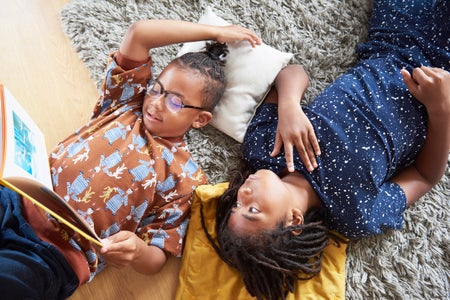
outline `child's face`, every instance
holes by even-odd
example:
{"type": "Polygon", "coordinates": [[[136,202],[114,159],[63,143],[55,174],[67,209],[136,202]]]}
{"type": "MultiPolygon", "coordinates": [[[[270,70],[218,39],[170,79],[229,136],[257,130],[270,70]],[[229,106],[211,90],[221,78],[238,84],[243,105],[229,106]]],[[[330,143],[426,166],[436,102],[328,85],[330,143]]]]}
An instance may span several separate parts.
{"type": "Polygon", "coordinates": [[[230,216],[228,224],[233,231],[240,233],[255,233],[262,230],[273,229],[277,226],[280,221],[289,220],[289,212],[293,204],[290,200],[292,198],[291,193],[284,182],[274,173],[268,170],[259,170],[254,174],[250,175],[238,190],[237,201],[230,216]]]}
{"type": "MultiPolygon", "coordinates": [[[[168,108],[165,102],[166,93],[163,93],[159,96],[152,96],[147,93],[144,99],[142,112],[144,125],[151,134],[176,141],[183,138],[184,135],[190,127],[199,128],[207,124],[212,117],[210,112],[203,110],[185,107],[177,112],[174,112],[168,108]]],[[[177,95],[182,101],[184,105],[202,107],[202,101],[205,96],[203,91],[204,87],[204,78],[195,72],[188,69],[182,69],[170,63],[163,71],[158,78],[158,80],[164,91],[177,95]]]]}

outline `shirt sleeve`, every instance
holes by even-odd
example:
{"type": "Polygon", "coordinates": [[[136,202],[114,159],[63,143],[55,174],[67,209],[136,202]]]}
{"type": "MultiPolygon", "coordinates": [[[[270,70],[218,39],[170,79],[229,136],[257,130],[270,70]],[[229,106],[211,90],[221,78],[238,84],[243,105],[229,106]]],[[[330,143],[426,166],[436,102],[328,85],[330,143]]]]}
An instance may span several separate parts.
{"type": "Polygon", "coordinates": [[[146,62],[139,62],[133,61],[123,56],[118,51],[110,54],[105,73],[105,77],[102,85],[101,94],[93,112],[92,118],[95,118],[104,113],[112,112],[119,106],[124,105],[140,98],[143,99],[147,83],[152,76],[152,60],[150,56],[146,62]]]}
{"type": "MultiPolygon", "coordinates": [[[[367,223],[370,224],[372,220],[374,226],[373,233],[379,234],[384,229],[392,228],[393,229],[401,229],[404,219],[403,215],[406,208],[406,197],[404,192],[400,186],[393,182],[385,182],[380,188],[378,195],[375,200],[373,206],[373,211],[370,218],[368,218],[367,223]]],[[[369,227],[369,233],[372,233],[370,229],[369,227]]]]}
{"type": "Polygon", "coordinates": [[[406,207],[406,198],[404,192],[398,184],[391,182],[385,182],[376,191],[372,191],[365,194],[361,189],[358,193],[358,197],[352,197],[348,193],[345,201],[335,201],[331,204],[327,205],[330,210],[330,217],[331,227],[344,235],[348,238],[356,239],[375,234],[379,234],[385,229],[401,229],[404,219],[403,214],[406,207]]]}

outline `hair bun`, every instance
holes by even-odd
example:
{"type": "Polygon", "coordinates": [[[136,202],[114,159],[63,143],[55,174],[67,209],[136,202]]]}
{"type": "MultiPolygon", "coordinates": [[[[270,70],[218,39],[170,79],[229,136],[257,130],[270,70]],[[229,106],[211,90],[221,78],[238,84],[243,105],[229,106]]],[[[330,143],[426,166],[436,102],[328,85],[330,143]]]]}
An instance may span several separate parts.
{"type": "Polygon", "coordinates": [[[210,43],[206,43],[205,47],[205,51],[204,51],[211,59],[219,61],[220,65],[225,65],[226,61],[226,58],[229,52],[228,47],[226,43],[212,42],[208,42],[210,43]]]}

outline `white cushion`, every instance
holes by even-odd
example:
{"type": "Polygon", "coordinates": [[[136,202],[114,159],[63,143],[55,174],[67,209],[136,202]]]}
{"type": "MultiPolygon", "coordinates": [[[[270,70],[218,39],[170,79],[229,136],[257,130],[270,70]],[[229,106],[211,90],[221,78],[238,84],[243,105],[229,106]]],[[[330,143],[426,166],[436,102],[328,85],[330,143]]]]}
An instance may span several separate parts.
{"type": "MultiPolygon", "coordinates": [[[[233,138],[237,141],[242,142],[249,123],[257,107],[270,88],[279,71],[288,64],[293,55],[292,53],[284,53],[269,46],[264,43],[254,48],[247,42],[228,43],[229,52],[226,63],[225,70],[227,82],[225,93],[213,112],[213,118],[211,125],[233,138]]],[[[198,22],[203,24],[225,26],[230,24],[218,16],[212,11],[211,7],[207,7],[204,14],[201,17],[198,22]]],[[[178,53],[180,55],[189,52],[194,52],[204,50],[205,41],[197,42],[185,43],[178,53]]]]}

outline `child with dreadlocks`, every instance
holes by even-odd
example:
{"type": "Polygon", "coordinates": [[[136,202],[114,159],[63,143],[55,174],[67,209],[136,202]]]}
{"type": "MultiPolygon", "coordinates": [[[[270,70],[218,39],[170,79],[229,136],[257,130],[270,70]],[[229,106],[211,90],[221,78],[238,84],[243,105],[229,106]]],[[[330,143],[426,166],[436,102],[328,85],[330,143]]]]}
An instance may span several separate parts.
{"type": "Polygon", "coordinates": [[[102,239],[103,247],[97,247],[57,222],[27,200],[5,188],[0,188],[0,294],[3,299],[65,299],[80,285],[92,279],[106,264],[118,267],[131,266],[138,272],[149,274],[158,272],[164,265],[169,254],[177,256],[181,254],[193,191],[198,185],[206,183],[206,177],[191,157],[184,139],[184,133],[191,128],[199,128],[207,124],[212,116],[211,112],[223,93],[225,85],[223,66],[227,51],[226,42],[247,41],[253,46],[260,44],[260,39],[251,31],[236,25],[220,27],[173,20],[142,20],[133,24],[128,31],[118,51],[111,54],[101,94],[89,123],[60,143],[50,156],[54,190],[88,221],[102,239]],[[148,53],[150,49],[176,43],[189,42],[198,40],[216,40],[202,52],[186,54],[170,62],[155,79],[152,73],[152,60],[148,53]]]}
{"type": "Polygon", "coordinates": [[[259,107],[247,131],[243,146],[244,167],[231,176],[229,188],[218,201],[216,220],[217,241],[209,238],[221,258],[230,265],[238,269],[250,294],[260,299],[284,299],[298,279],[311,277],[319,272],[323,250],[331,241],[342,242],[338,232],[348,238],[355,239],[379,233],[388,228],[402,228],[404,210],[432,188],[439,180],[445,170],[450,146],[450,30],[450,1],[440,0],[375,0],[370,25],[369,40],[357,48],[361,61],[329,86],[308,106],[300,106],[299,102],[308,84],[308,78],[300,66],[290,65],[279,73],[274,87],[263,104],[259,107]]]}

